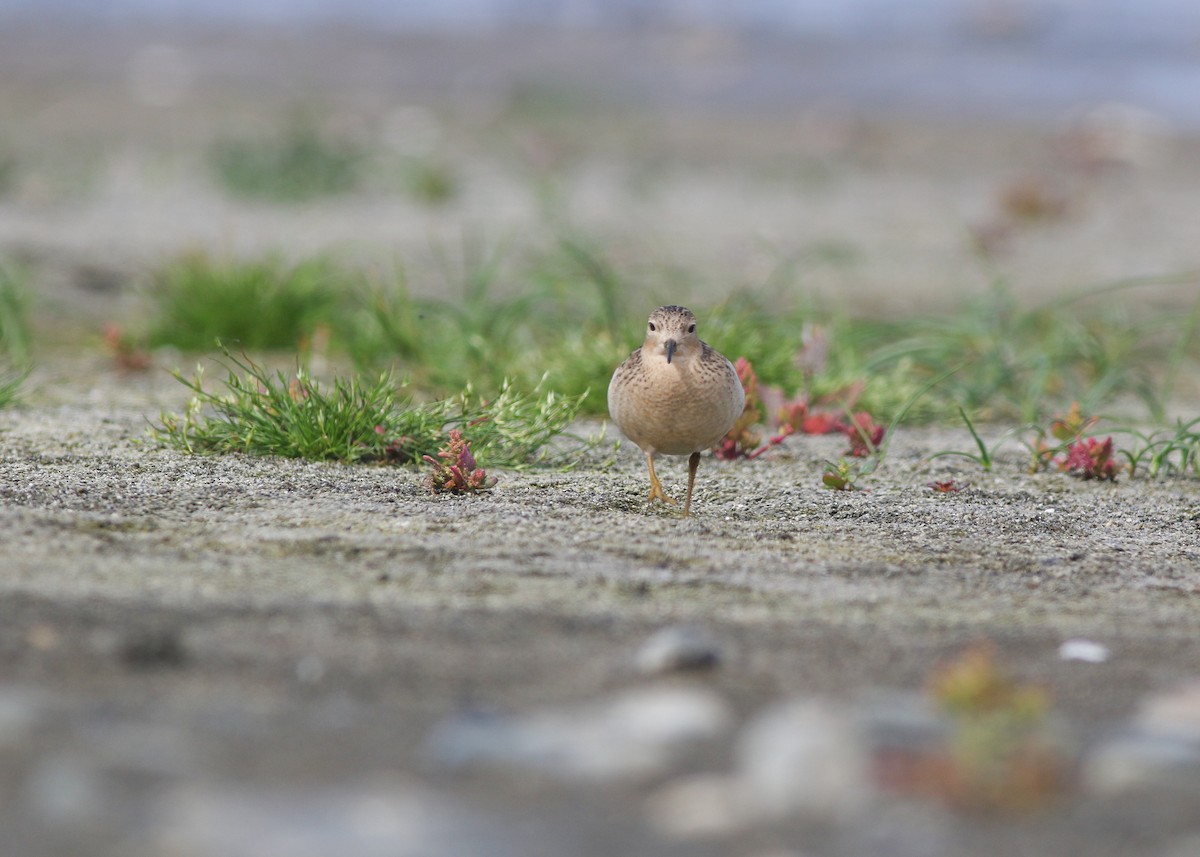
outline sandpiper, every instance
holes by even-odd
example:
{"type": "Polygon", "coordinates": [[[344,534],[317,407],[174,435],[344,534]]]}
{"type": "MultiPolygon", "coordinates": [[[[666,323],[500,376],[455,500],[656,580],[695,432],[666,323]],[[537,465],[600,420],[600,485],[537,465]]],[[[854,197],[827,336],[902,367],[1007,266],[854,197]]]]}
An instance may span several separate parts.
{"type": "Polygon", "coordinates": [[[648,319],[645,341],[615,371],[608,389],[608,407],[611,418],[626,437],[641,448],[647,459],[651,484],[650,499],[675,503],[664,491],[655,473],[654,459],[657,454],[689,456],[688,488],[682,516],[688,517],[700,452],[716,445],[743,413],[745,394],[735,370],[729,360],[696,336],[696,316],[685,307],[672,305],[657,308],[648,319]]]}

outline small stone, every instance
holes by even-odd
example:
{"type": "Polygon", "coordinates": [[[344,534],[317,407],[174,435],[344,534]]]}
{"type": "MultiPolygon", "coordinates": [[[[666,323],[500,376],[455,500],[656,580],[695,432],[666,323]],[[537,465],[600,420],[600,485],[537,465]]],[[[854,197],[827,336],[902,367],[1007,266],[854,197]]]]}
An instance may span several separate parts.
{"type": "Polygon", "coordinates": [[[1110,651],[1107,647],[1100,643],[1084,639],[1070,639],[1063,642],[1058,649],[1058,657],[1063,660],[1074,660],[1089,663],[1104,663],[1110,658],[1110,651]]]}
{"type": "Polygon", "coordinates": [[[739,737],[736,748],[739,776],[746,790],[745,797],[753,814],[774,819],[797,814],[819,821],[840,821],[856,815],[870,798],[872,791],[869,769],[869,754],[864,736],[848,712],[829,703],[809,700],[794,700],[772,706],[756,716],[739,737]]]}
{"type": "Polygon", "coordinates": [[[164,668],[177,668],[185,665],[188,660],[188,655],[178,631],[174,629],[153,629],[133,633],[120,643],[117,654],[121,661],[130,668],[146,670],[164,668]]]}
{"type": "Polygon", "coordinates": [[[722,659],[721,647],[715,638],[707,631],[699,627],[682,625],[666,628],[652,635],[637,652],[635,662],[638,672],[649,675],[683,671],[710,669],[718,665],[722,659]]]}
{"type": "Polygon", "coordinates": [[[519,769],[566,779],[597,781],[636,779],[662,774],[669,769],[682,749],[715,737],[726,729],[731,716],[725,701],[709,691],[684,688],[652,688],[626,692],[609,700],[568,710],[548,710],[517,717],[477,714],[454,717],[437,726],[426,745],[434,764],[456,770],[480,764],[519,769]]]}

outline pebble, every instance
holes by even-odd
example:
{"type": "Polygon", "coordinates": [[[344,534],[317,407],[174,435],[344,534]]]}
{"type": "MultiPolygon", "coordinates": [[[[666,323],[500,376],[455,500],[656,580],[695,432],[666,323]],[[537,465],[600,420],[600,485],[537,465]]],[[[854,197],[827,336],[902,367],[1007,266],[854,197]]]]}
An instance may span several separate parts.
{"type": "Polygon", "coordinates": [[[823,701],[800,699],[774,704],[752,718],[735,740],[735,767],[730,774],[689,775],[669,783],[650,796],[645,807],[650,825],[667,838],[687,840],[726,837],[767,823],[799,819],[820,823],[857,821],[873,795],[868,746],[864,730],[850,711],[823,701]]]}
{"type": "Polygon", "coordinates": [[[612,698],[570,709],[552,709],[519,716],[504,716],[478,713],[455,716],[438,725],[427,740],[426,751],[436,766],[457,770],[480,764],[519,769],[566,779],[590,781],[608,781],[645,778],[667,772],[683,751],[697,743],[714,739],[726,730],[732,717],[728,706],[717,694],[700,688],[652,688],[627,691],[612,698]]]}
{"type": "Polygon", "coordinates": [[[1073,660],[1089,663],[1105,663],[1109,658],[1111,653],[1109,649],[1101,643],[1084,639],[1070,639],[1063,642],[1058,649],[1058,655],[1060,659],[1069,661],[1073,660]]]}
{"type": "Polygon", "coordinates": [[[736,744],[737,770],[753,815],[780,818],[798,814],[813,820],[838,821],[853,817],[861,811],[872,795],[868,748],[861,729],[848,711],[825,701],[798,699],[776,704],[759,713],[744,729],[736,744]]]}
{"type": "Polygon", "coordinates": [[[724,659],[720,644],[710,632],[697,626],[682,625],[665,628],[655,633],[644,643],[635,656],[635,665],[640,673],[650,675],[715,668],[724,659]]]}
{"type": "Polygon", "coordinates": [[[159,628],[132,632],[119,643],[117,654],[122,663],[134,670],[146,670],[183,667],[189,662],[189,654],[177,629],[159,628]]]}

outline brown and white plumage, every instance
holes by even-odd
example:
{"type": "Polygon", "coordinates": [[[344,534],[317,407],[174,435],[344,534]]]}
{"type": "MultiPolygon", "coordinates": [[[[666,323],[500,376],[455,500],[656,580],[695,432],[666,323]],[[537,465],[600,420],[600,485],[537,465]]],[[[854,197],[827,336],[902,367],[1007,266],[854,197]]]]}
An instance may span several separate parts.
{"type": "Polygon", "coordinates": [[[663,306],[655,310],[648,319],[645,341],[615,371],[608,390],[609,414],[623,434],[642,449],[647,458],[651,482],[650,498],[673,502],[664,492],[654,470],[655,455],[689,455],[689,481],[683,516],[689,515],[694,480],[701,452],[716,445],[741,415],[744,404],[744,391],[731,362],[696,335],[696,318],[690,310],[679,306],[663,306]]]}

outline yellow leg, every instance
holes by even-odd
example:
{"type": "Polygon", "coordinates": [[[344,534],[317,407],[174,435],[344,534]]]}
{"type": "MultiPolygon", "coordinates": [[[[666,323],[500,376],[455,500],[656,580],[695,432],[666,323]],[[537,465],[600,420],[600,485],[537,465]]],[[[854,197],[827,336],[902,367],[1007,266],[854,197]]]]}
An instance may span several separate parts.
{"type": "Polygon", "coordinates": [[[690,514],[690,505],[692,497],[695,477],[700,459],[700,452],[693,452],[689,458],[689,465],[688,484],[683,517],[688,517],[690,514]]]}
{"type": "Polygon", "coordinates": [[[651,484],[651,489],[649,499],[652,503],[656,499],[669,504],[674,504],[676,501],[667,495],[663,489],[661,484],[656,475],[652,454],[647,454],[647,459],[651,484]]]}

